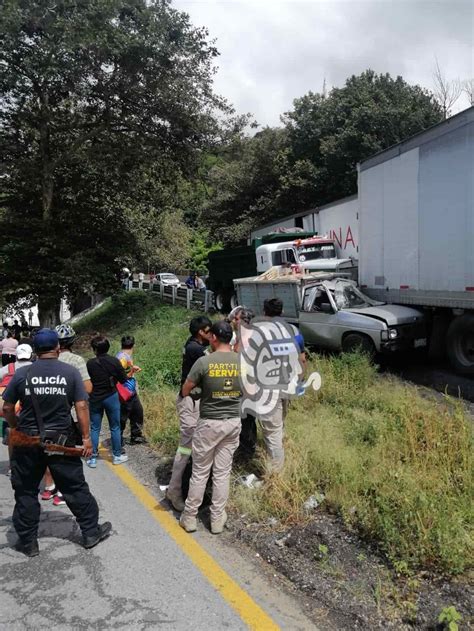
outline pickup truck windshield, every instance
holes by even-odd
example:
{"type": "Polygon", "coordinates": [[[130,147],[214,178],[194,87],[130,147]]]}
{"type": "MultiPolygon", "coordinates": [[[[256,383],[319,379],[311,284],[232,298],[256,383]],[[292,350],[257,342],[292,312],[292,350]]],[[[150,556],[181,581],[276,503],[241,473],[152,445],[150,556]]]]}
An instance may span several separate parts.
{"type": "Polygon", "coordinates": [[[334,245],[330,244],[329,245],[315,244],[316,245],[306,246],[298,248],[298,256],[299,262],[304,262],[308,260],[325,259],[329,259],[336,258],[336,254],[334,245]]]}
{"type": "Polygon", "coordinates": [[[334,297],[338,309],[346,309],[372,306],[376,304],[381,304],[373,301],[362,293],[359,289],[352,284],[343,282],[336,282],[334,297]]]}

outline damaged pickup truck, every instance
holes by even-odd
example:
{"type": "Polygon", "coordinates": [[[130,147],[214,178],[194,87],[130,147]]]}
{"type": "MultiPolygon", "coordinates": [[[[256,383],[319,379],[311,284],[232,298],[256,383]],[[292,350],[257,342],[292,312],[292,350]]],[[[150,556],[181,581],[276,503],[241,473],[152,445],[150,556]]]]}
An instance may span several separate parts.
{"type": "Polygon", "coordinates": [[[300,328],[307,344],[329,349],[340,350],[348,352],[360,349],[370,354],[391,352],[425,347],[427,343],[426,330],[426,323],[422,312],[414,308],[397,305],[391,305],[373,300],[362,293],[354,281],[331,274],[310,274],[286,276],[271,279],[260,277],[238,279],[234,281],[237,291],[239,303],[254,310],[256,314],[261,315],[265,299],[279,297],[283,302],[283,317],[300,328]]]}

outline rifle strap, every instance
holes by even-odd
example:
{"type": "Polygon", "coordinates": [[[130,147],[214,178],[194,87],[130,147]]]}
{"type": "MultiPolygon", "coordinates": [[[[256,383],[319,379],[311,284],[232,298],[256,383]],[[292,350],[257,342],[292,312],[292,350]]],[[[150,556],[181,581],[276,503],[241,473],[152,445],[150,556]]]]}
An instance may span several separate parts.
{"type": "Polygon", "coordinates": [[[46,432],[38,400],[34,391],[33,387],[30,383],[30,375],[32,368],[31,366],[27,371],[26,378],[26,385],[29,389],[34,412],[39,431],[40,438],[42,445],[45,441],[46,437],[46,432]]]}

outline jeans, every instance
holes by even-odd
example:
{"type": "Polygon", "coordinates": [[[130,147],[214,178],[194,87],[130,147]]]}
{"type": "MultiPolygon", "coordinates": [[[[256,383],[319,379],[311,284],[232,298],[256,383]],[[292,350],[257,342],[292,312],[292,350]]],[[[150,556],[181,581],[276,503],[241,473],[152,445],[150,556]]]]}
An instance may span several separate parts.
{"type": "Polygon", "coordinates": [[[93,451],[94,455],[98,453],[99,436],[101,428],[102,419],[104,410],[108,419],[111,435],[112,452],[114,456],[121,456],[121,439],[120,416],[120,403],[118,393],[115,393],[100,401],[90,401],[91,436],[93,451]]]}

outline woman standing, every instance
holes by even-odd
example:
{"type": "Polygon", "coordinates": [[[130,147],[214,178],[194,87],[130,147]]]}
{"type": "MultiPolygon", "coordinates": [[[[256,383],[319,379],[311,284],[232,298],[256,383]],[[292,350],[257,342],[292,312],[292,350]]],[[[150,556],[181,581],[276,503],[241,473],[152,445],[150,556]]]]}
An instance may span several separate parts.
{"type": "Polygon", "coordinates": [[[6,366],[10,363],[16,362],[17,348],[19,343],[17,339],[14,338],[12,333],[9,329],[7,335],[0,343],[2,350],[2,366],[6,366]]]}
{"type": "Polygon", "coordinates": [[[119,360],[108,354],[111,345],[105,336],[96,336],[91,340],[91,345],[96,357],[87,361],[87,368],[92,384],[92,391],[89,397],[91,428],[91,435],[93,450],[92,457],[87,461],[88,467],[95,468],[97,464],[99,437],[104,410],[110,426],[112,451],[113,457],[112,461],[114,465],[120,465],[128,460],[128,456],[121,453],[120,404],[118,393],[116,389],[117,382],[123,383],[127,380],[127,376],[119,360]]]}

